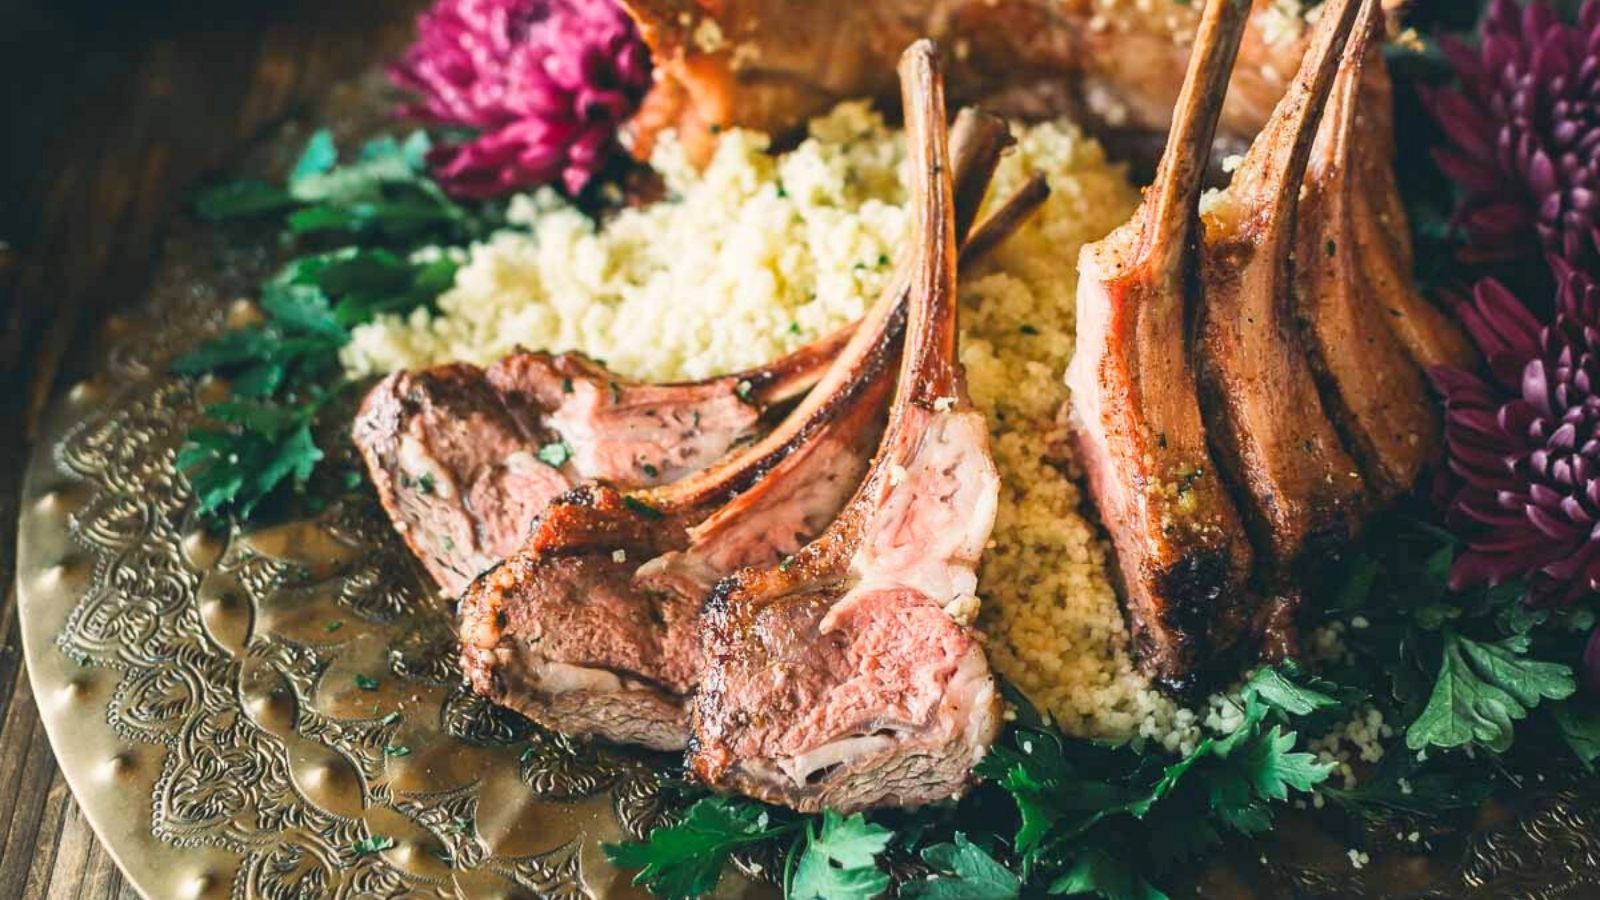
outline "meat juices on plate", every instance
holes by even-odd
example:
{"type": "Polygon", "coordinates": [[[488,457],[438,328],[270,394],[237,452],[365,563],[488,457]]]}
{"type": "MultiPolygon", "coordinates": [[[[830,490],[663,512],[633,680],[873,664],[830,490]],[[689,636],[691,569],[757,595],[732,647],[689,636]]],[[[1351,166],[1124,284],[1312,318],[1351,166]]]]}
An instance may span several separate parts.
{"type": "MultiPolygon", "coordinates": [[[[718,579],[742,566],[778,562],[827,525],[856,488],[879,437],[904,327],[910,276],[902,267],[817,386],[771,434],[703,472],[664,488],[623,492],[605,484],[578,489],[548,506],[527,545],[468,589],[460,608],[464,668],[475,689],[551,728],[665,749],[682,748],[688,739],[684,698],[697,681],[701,662],[696,622],[703,598],[718,579]]],[[[964,110],[958,118],[956,177],[961,231],[968,227],[1009,136],[1002,121],[964,110]]],[[[972,237],[969,247],[974,254],[990,248],[1043,200],[1042,182],[1035,182],[1005,204],[972,237]]]]}
{"type": "Polygon", "coordinates": [[[915,220],[904,263],[912,278],[910,321],[894,401],[884,439],[860,488],[821,535],[781,563],[744,569],[717,585],[701,621],[707,665],[691,705],[691,768],[706,783],[810,812],[826,807],[844,812],[879,805],[920,805],[960,794],[999,729],[999,701],[994,678],[969,620],[976,608],[976,566],[990,534],[998,502],[999,477],[988,450],[987,423],[968,401],[956,349],[956,242],[937,50],[921,40],[907,49],[900,66],[912,169],[915,220]]]}
{"type": "Polygon", "coordinates": [[[1215,648],[1210,646],[1218,621],[1243,629],[1243,603],[1253,555],[1236,508],[1212,460],[1194,372],[1187,351],[1189,317],[1201,294],[1197,204],[1223,94],[1249,10],[1249,0],[1212,0],[1204,10],[1167,146],[1154,182],[1131,220],[1100,242],[1086,246],[1080,255],[1077,303],[1077,349],[1067,371],[1074,438],[1100,516],[1113,541],[1135,651],[1156,682],[1178,692],[1194,688],[1215,648]]]}

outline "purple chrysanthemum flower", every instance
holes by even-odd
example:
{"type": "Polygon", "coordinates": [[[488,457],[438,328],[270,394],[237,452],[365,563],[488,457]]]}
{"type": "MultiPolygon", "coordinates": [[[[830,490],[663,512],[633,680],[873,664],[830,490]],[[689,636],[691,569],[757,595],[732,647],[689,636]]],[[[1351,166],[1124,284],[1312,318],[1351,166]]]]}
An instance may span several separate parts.
{"type": "Polygon", "coordinates": [[[402,109],[402,114],[435,124],[472,129],[478,133],[466,141],[439,145],[432,160],[436,177],[453,194],[478,199],[535,186],[559,182],[571,194],[578,194],[619,151],[618,127],[636,108],[650,82],[650,58],[631,21],[613,0],[441,0],[419,18],[417,42],[389,69],[393,82],[420,95],[418,100],[402,109]]]}
{"type": "Polygon", "coordinates": [[[1443,486],[1450,526],[1468,542],[1450,573],[1453,588],[1525,579],[1539,602],[1566,603],[1600,591],[1600,285],[1562,260],[1552,258],[1560,287],[1553,322],[1543,327],[1503,285],[1491,279],[1481,282],[1459,308],[1462,320],[1484,353],[1489,378],[1449,367],[1434,368],[1430,376],[1446,400],[1447,477],[1443,486]]]}
{"type": "Polygon", "coordinates": [[[1451,144],[1435,151],[1440,167],[1466,191],[1455,220],[1469,239],[1469,255],[1482,261],[1535,255],[1541,248],[1589,269],[1600,256],[1600,0],[1584,0],[1576,25],[1565,23],[1547,0],[1535,0],[1524,7],[1511,0],[1493,0],[1481,29],[1481,47],[1473,48],[1447,37],[1440,41],[1460,80],[1460,90],[1444,90],[1424,95],[1451,144]]]}

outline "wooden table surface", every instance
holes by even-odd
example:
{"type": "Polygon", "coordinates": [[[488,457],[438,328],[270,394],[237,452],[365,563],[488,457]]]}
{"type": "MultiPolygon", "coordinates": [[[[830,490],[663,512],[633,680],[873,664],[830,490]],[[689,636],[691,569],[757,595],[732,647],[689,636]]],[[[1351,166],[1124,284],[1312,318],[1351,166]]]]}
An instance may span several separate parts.
{"type": "Polygon", "coordinates": [[[418,3],[413,0],[220,0],[206,4],[176,0],[0,0],[0,248],[0,588],[5,592],[0,611],[0,899],[136,897],[99,844],[57,769],[24,671],[16,611],[16,525],[20,475],[39,413],[77,364],[73,348],[82,334],[105,313],[138,301],[165,219],[179,208],[188,186],[226,163],[243,146],[336,80],[352,76],[406,44],[418,3]]]}

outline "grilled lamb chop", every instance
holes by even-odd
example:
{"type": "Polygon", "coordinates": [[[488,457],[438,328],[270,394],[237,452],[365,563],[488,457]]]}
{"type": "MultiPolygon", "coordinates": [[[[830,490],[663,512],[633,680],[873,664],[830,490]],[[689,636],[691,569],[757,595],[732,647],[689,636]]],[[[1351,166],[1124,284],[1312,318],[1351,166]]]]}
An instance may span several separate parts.
{"type": "MultiPolygon", "coordinates": [[[[758,434],[765,410],[806,392],[848,342],[856,326],[849,325],[765,367],[699,382],[659,385],[624,380],[581,354],[514,353],[484,370],[463,363],[388,375],[369,392],[353,425],[353,436],[390,520],[443,591],[458,596],[474,577],[515,552],[525,541],[534,516],[552,499],[580,482],[599,479],[621,489],[662,485],[700,470],[758,434]]],[[[1002,124],[991,117],[964,110],[957,127],[966,138],[958,165],[958,212],[964,234],[980,205],[999,154],[1009,140],[1002,124]]],[[[1018,193],[983,224],[964,253],[968,260],[980,259],[1044,201],[1044,185],[1038,181],[1018,193]]]]}
{"type": "MultiPolygon", "coordinates": [[[[547,507],[526,547],[472,586],[460,604],[463,667],[476,690],[552,728],[666,749],[681,748],[687,740],[687,715],[683,704],[701,666],[695,622],[704,596],[718,579],[742,566],[777,562],[831,521],[859,482],[880,432],[905,316],[907,276],[901,271],[818,386],[771,434],[710,469],[667,487],[623,493],[602,484],[575,491],[547,507]]],[[[962,112],[956,124],[959,231],[969,221],[1007,138],[1002,122],[962,112]]],[[[982,253],[1043,200],[1040,181],[1010,200],[975,233],[967,249],[982,253]]]]}
{"type": "Polygon", "coordinates": [[[1441,426],[1439,410],[1430,400],[1423,375],[1393,331],[1380,323],[1388,317],[1385,299],[1367,274],[1358,249],[1357,194],[1366,184],[1356,149],[1364,122],[1357,102],[1361,99],[1362,73],[1381,28],[1381,7],[1376,0],[1363,0],[1350,40],[1346,44],[1309,167],[1298,214],[1297,316],[1324,404],[1357,461],[1375,502],[1384,505],[1411,489],[1439,446],[1441,426]]]}
{"type": "Polygon", "coordinates": [[[1186,324],[1199,284],[1197,201],[1227,78],[1249,11],[1249,0],[1212,0],[1204,10],[1187,76],[1176,107],[1171,135],[1155,181],[1132,219],[1103,240],[1082,250],[1077,303],[1077,349],[1067,372],[1075,443],[1088,475],[1090,492],[1114,544],[1135,651],[1157,682],[1177,692],[1195,687],[1208,656],[1207,632],[1237,630],[1252,554],[1237,512],[1212,463],[1194,375],[1186,353],[1186,324]],[[1216,621],[1228,628],[1208,629],[1216,621]]]}
{"type": "Polygon", "coordinates": [[[955,235],[936,50],[921,40],[907,50],[901,65],[913,159],[916,217],[911,243],[912,305],[896,396],[882,445],[855,497],[821,536],[778,565],[746,568],[721,583],[708,601],[701,625],[708,665],[692,703],[691,768],[704,782],[807,811],[829,808],[846,811],[883,804],[920,805],[959,794],[999,728],[996,685],[976,636],[964,622],[975,612],[976,566],[990,533],[998,502],[999,476],[988,453],[986,421],[970,407],[956,355],[955,235]]]}
{"type": "Polygon", "coordinates": [[[485,370],[462,363],[388,375],[367,394],[351,433],[387,513],[412,550],[445,592],[458,595],[474,577],[519,547],[535,514],[553,497],[584,479],[603,479],[626,486],[660,485],[701,469],[756,434],[764,410],[806,392],[848,338],[848,329],[758,369],[695,383],[653,385],[623,379],[580,354],[514,353],[485,370]]]}
{"type": "Polygon", "coordinates": [[[1246,523],[1270,573],[1285,573],[1292,567],[1334,553],[1358,530],[1366,485],[1324,409],[1295,320],[1294,244],[1297,203],[1320,116],[1332,86],[1341,48],[1353,22],[1359,0],[1333,0],[1322,12],[1299,74],[1206,219],[1203,301],[1198,309],[1194,354],[1215,457],[1240,494],[1246,523]]]}

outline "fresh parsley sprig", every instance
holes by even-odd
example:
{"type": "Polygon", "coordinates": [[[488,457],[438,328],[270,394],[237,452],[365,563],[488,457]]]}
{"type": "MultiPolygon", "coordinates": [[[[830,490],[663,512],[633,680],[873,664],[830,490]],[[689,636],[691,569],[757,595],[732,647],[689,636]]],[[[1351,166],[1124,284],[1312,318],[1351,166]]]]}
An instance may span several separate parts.
{"type": "Polygon", "coordinates": [[[429,175],[426,166],[432,143],[425,132],[415,131],[402,141],[387,135],[365,143],[354,159],[341,165],[332,132],[321,130],[314,133],[282,186],[258,180],[231,182],[204,191],[193,201],[196,214],[212,222],[281,214],[290,233],[301,235],[328,234],[365,238],[412,239],[426,236],[436,240],[464,239],[482,231],[488,219],[497,218],[496,207],[469,208],[452,201],[429,175]]]}
{"type": "Polygon", "coordinates": [[[831,810],[809,817],[742,798],[705,796],[689,806],[678,823],[654,829],[647,841],[603,845],[608,858],[619,866],[639,870],[633,883],[648,887],[654,895],[672,900],[706,895],[714,888],[733,853],[766,845],[782,850],[786,863],[782,878],[786,896],[792,900],[866,900],[883,895],[890,886],[889,874],[877,864],[895,835],[890,829],[868,821],[860,812],[846,817],[831,810]]]}
{"type": "Polygon", "coordinates": [[[1334,766],[1295,748],[1298,734],[1286,726],[1298,717],[1348,708],[1350,700],[1288,667],[1261,669],[1241,690],[1241,722],[1229,735],[1203,738],[1193,750],[1175,759],[1132,746],[1068,740],[1050,730],[1020,727],[994,748],[978,769],[1011,795],[1019,814],[1012,845],[1027,880],[1047,883],[1052,894],[1094,894],[1112,900],[1162,897],[1158,884],[1176,868],[1213,847],[1229,831],[1251,836],[1271,827],[1272,805],[1321,785],[1334,766]]]}
{"type": "Polygon", "coordinates": [[[468,210],[448,198],[426,174],[427,137],[419,131],[402,142],[388,136],[368,142],[351,161],[343,164],[329,132],[314,133],[283,186],[245,181],[214,188],[195,200],[198,214],[212,220],[279,215],[289,236],[319,234],[316,249],[291,259],[260,287],[261,321],[228,330],[174,360],[171,371],[188,376],[214,374],[228,379],[232,400],[207,407],[207,421],[191,430],[178,461],[191,481],[202,515],[248,518],[271,500],[302,490],[324,454],[314,439],[316,414],[344,383],[337,355],[350,340],[352,329],[382,314],[403,314],[429,305],[455,282],[456,257],[436,244],[478,235],[496,220],[491,208],[468,210]]]}
{"type": "Polygon", "coordinates": [[[638,870],[634,883],[648,887],[656,896],[672,900],[697,897],[712,891],[734,851],[795,837],[803,832],[804,820],[755,802],[737,798],[706,797],[689,806],[677,824],[653,829],[647,841],[603,845],[604,853],[615,865],[638,870]]]}
{"type": "Polygon", "coordinates": [[[209,405],[204,412],[211,424],[193,427],[177,457],[177,465],[186,473],[196,493],[200,510],[205,514],[227,509],[247,519],[262,501],[285,486],[302,491],[323,454],[312,434],[313,417],[323,398],[318,397],[297,405],[279,405],[256,400],[237,399],[209,405]]]}
{"type": "Polygon", "coordinates": [[[1600,722],[1586,701],[1575,698],[1582,645],[1595,620],[1591,609],[1544,610],[1528,606],[1526,586],[1514,583],[1462,592],[1449,591],[1448,575],[1461,543],[1455,536],[1416,518],[1398,516],[1375,523],[1368,553],[1352,560],[1329,605],[1331,619],[1345,623],[1344,642],[1351,658],[1325,673],[1334,681],[1366,687],[1389,723],[1404,730],[1404,745],[1412,751],[1474,750],[1503,755],[1512,748],[1518,724],[1541,710],[1551,715],[1579,759],[1591,763],[1600,747],[1589,745],[1588,735],[1600,735],[1600,722]]]}

